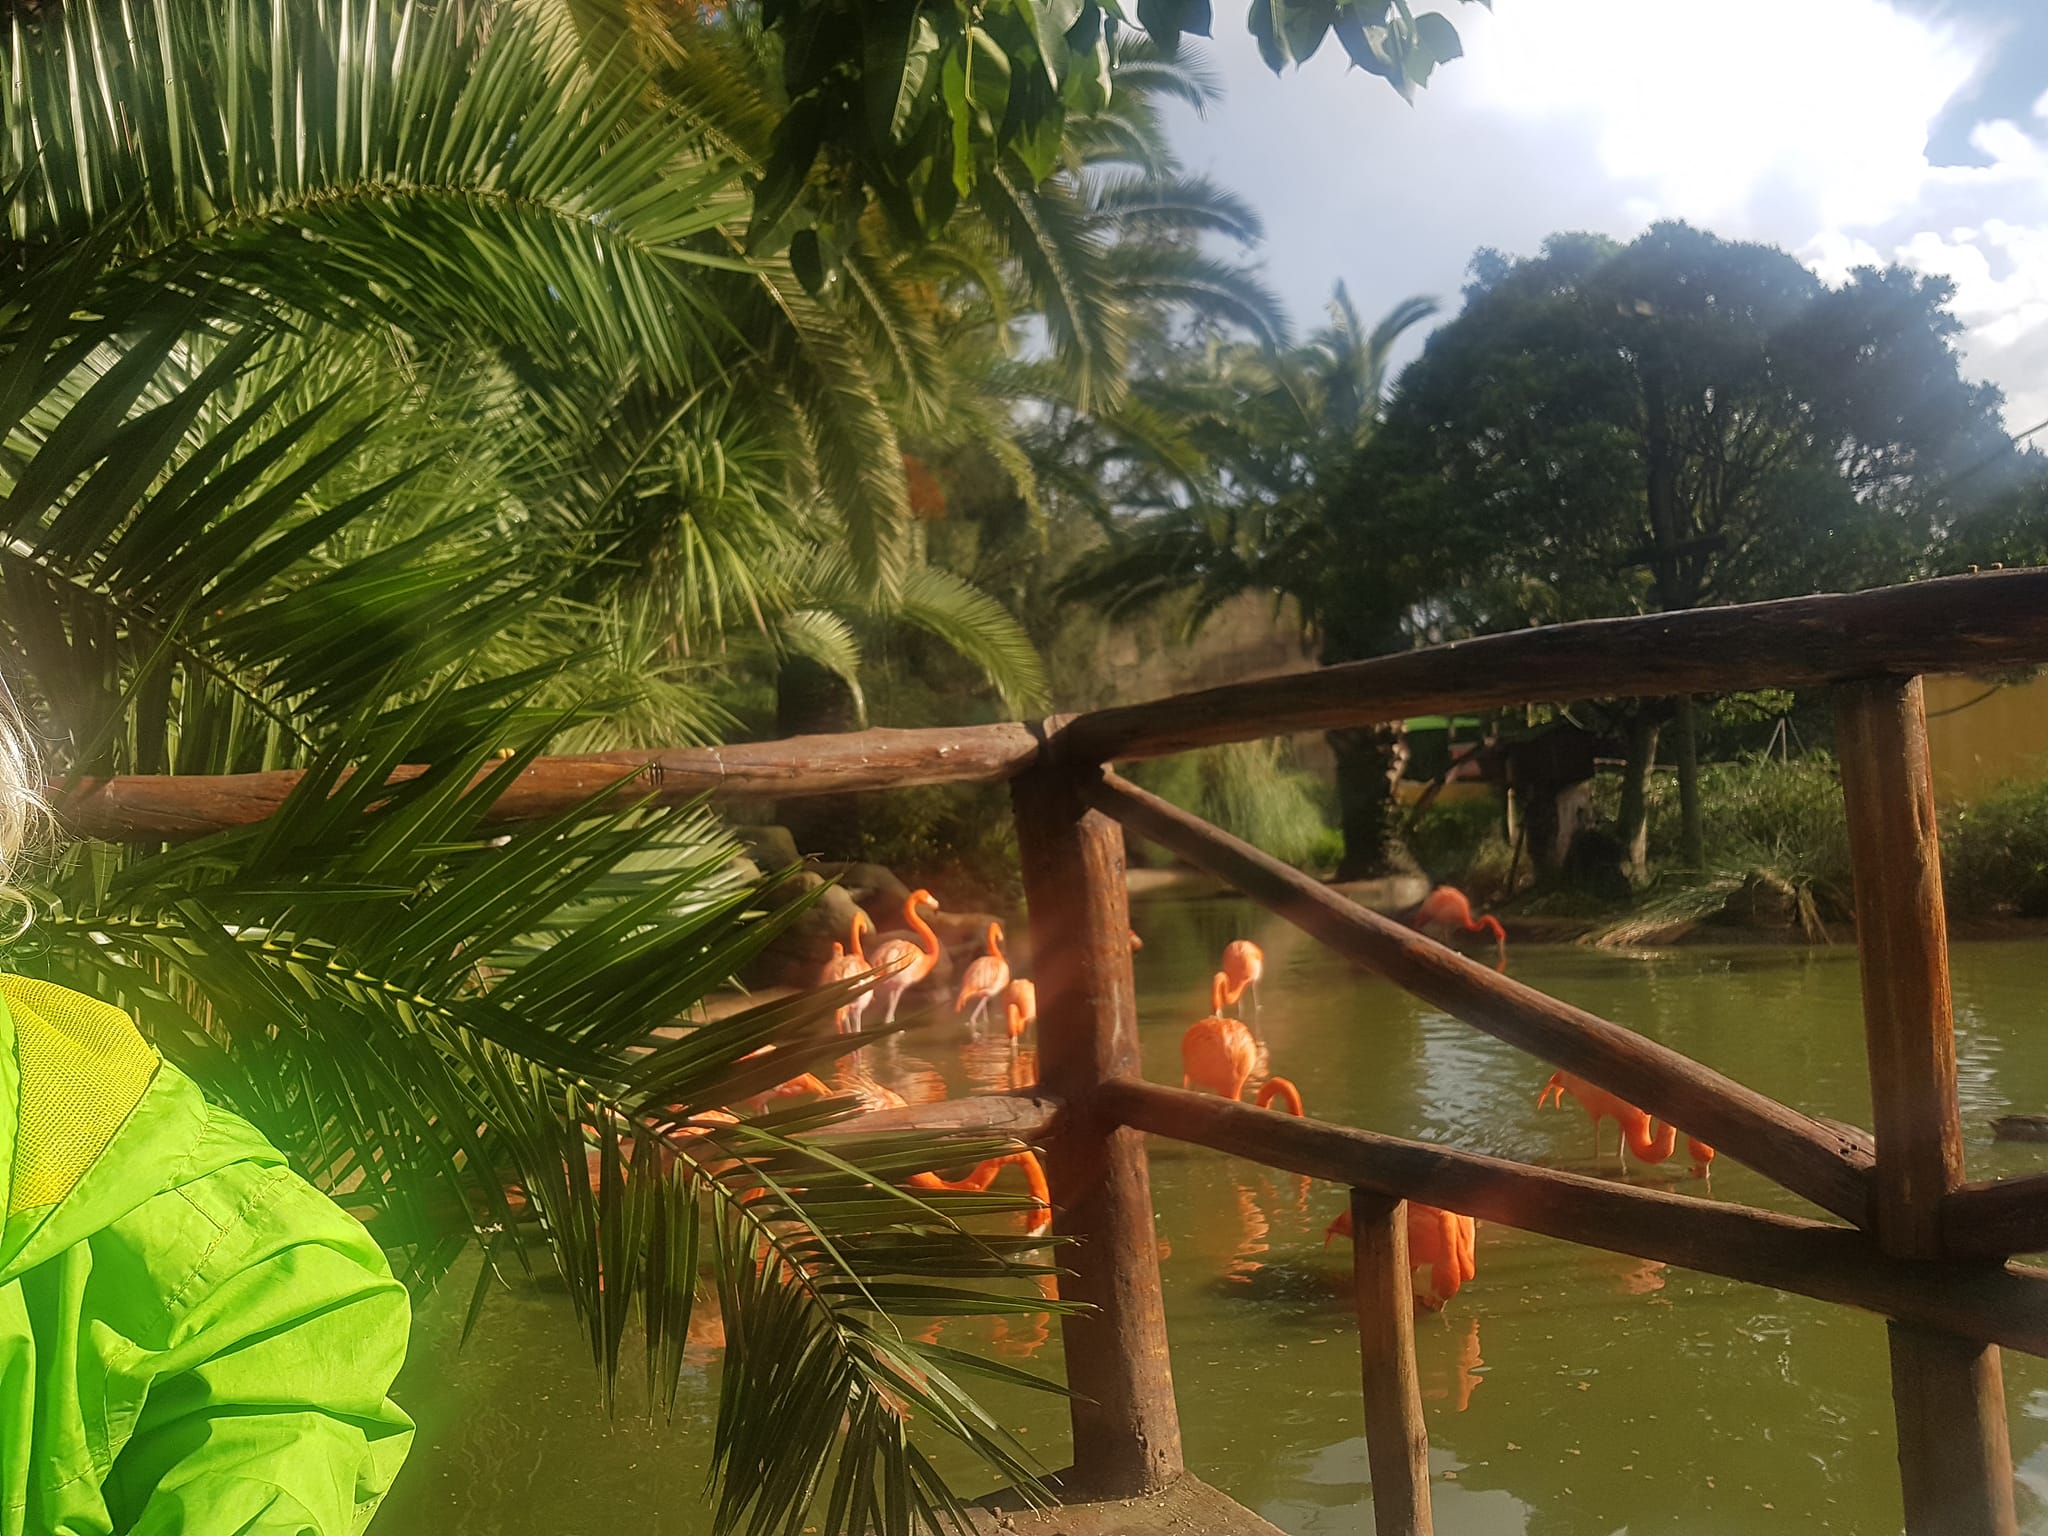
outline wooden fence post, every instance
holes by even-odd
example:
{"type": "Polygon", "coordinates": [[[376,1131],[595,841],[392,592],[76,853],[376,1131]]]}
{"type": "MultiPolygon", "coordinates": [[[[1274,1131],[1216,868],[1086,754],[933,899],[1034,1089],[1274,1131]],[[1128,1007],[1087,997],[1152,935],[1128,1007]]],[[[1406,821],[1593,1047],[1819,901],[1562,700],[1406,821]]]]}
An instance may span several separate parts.
{"type": "Polygon", "coordinates": [[[1351,1192],[1355,1293],[1361,1348],[1365,1424],[1375,1536],[1430,1536],[1433,1530],[1428,1476],[1428,1442],[1414,1353],[1413,1298],[1408,1248],[1406,1202],[1355,1187],[1351,1192]]]}
{"type": "Polygon", "coordinates": [[[1021,860],[1030,918],[1030,950],[1037,988],[1040,1081],[1068,1105],[1046,1149],[1055,1233],[1078,1240],[1060,1251],[1062,1298],[1090,1303],[1094,1310],[1062,1319],[1064,1350],[1070,1389],[1074,1469],[1068,1492],[1087,1498],[1123,1498],[1161,1488],[1183,1471],[1182,1447],[1170,1369],[1147,1161],[1142,1132],[1118,1126],[1092,1094],[1106,1079],[1140,1076],[1122,831],[1111,819],[1087,809],[1074,771],[1047,765],[1012,782],[1021,860]]]}
{"type": "MultiPolygon", "coordinates": [[[[1921,680],[1914,676],[1841,684],[1836,699],[1837,734],[1849,834],[1876,1140],[1877,1236],[1882,1249],[1900,1257],[1931,1259],[1941,1255],[1939,1202],[1964,1179],[1943,895],[1921,680]]],[[[1893,1321],[1888,1324],[1906,1530],[1909,1536],[2013,1536],[2016,1527],[2012,1468],[1999,1349],[1893,1321]]]]}

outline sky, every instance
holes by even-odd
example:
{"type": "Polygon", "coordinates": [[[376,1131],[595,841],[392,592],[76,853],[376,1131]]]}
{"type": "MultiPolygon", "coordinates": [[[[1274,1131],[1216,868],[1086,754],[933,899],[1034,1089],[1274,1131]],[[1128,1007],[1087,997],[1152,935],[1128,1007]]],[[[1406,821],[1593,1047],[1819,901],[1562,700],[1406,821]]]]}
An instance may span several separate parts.
{"type": "Polygon", "coordinates": [[[1249,198],[1266,222],[1263,264],[1302,332],[1315,327],[1338,278],[1370,322],[1409,294],[1438,296],[1454,312],[1472,253],[1483,246],[1532,255],[1551,232],[1581,228],[1629,240],[1655,218],[1681,218],[1725,237],[1766,241],[1791,251],[1833,283],[1858,264],[1895,262],[1954,281],[1965,372],[2005,390],[2007,428],[2018,433],[2048,419],[2048,0],[1493,0],[1493,10],[1439,0],[1463,35],[1467,56],[1441,69],[1411,107],[1378,80],[1351,69],[1333,38],[1304,68],[1276,78],[1263,66],[1231,0],[1224,0],[1206,59],[1226,95],[1202,120],[1182,113],[1173,128],[1185,164],[1249,198]]]}

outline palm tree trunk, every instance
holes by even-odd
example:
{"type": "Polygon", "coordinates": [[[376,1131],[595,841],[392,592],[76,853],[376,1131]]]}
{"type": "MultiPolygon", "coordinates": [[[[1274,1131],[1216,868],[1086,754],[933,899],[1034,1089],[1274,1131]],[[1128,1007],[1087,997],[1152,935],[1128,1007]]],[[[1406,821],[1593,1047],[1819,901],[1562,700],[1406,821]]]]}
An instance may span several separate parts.
{"type": "Polygon", "coordinates": [[[1339,880],[1373,879],[1395,872],[1399,846],[1394,827],[1394,750],[1398,740],[1398,729],[1388,726],[1333,729],[1326,736],[1336,760],[1336,784],[1344,853],[1336,873],[1339,880]]]}
{"type": "Polygon", "coordinates": [[[1615,832],[1625,851],[1627,872],[1631,882],[1640,882],[1647,876],[1648,781],[1654,767],[1661,724],[1644,708],[1639,706],[1628,720],[1626,753],[1615,832]]]}

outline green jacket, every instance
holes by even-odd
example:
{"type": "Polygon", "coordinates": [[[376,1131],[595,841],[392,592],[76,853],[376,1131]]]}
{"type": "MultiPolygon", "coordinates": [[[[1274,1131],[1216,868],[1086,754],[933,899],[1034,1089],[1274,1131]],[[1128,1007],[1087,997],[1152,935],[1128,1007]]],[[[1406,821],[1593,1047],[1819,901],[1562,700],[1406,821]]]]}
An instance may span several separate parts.
{"type": "Polygon", "coordinates": [[[412,1424],[386,1396],[408,1341],[408,1300],[362,1226],[299,1178],[249,1124],[206,1103],[190,1080],[159,1058],[120,1010],[47,983],[0,975],[0,1436],[0,1536],[351,1536],[365,1527],[409,1448],[412,1424]]]}

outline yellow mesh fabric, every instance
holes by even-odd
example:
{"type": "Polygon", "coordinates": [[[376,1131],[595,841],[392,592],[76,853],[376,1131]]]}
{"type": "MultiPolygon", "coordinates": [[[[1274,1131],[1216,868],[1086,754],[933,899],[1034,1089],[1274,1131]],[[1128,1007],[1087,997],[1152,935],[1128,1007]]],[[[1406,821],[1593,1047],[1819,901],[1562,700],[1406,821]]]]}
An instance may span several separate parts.
{"type": "Polygon", "coordinates": [[[125,1014],[110,1005],[43,981],[0,975],[0,990],[14,1023],[20,1072],[20,1113],[8,1216],[62,1201],[107,1146],[154,1076],[159,1058],[125,1014]]]}

